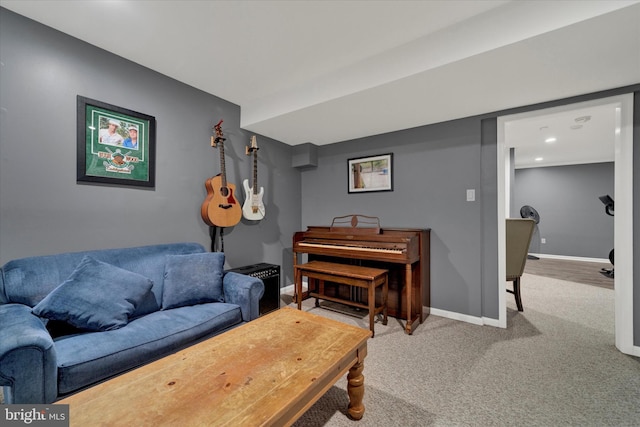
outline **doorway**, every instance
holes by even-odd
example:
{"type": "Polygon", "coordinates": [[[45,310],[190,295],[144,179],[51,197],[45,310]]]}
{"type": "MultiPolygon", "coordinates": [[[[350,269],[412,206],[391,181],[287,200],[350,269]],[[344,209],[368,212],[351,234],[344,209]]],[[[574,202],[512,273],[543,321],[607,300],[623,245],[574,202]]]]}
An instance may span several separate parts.
{"type": "MultiPolygon", "coordinates": [[[[508,122],[537,115],[564,112],[581,107],[612,105],[615,111],[614,162],[614,199],[616,203],[616,214],[614,218],[614,245],[616,257],[616,271],[614,280],[615,318],[615,345],[623,353],[635,355],[638,351],[633,344],[633,235],[628,231],[633,229],[633,116],[633,94],[626,94],[589,101],[511,115],[498,117],[497,166],[498,164],[498,277],[506,277],[505,254],[505,220],[509,215],[512,168],[512,157],[509,153],[510,147],[506,140],[505,131],[508,122]]],[[[498,288],[499,316],[498,322],[500,327],[506,327],[506,281],[500,279],[498,288]]]]}

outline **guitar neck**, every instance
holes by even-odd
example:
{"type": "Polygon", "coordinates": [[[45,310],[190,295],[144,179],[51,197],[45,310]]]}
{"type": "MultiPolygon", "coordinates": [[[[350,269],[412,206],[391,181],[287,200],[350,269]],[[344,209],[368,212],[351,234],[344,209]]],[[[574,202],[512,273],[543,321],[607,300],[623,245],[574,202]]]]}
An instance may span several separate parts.
{"type": "Polygon", "coordinates": [[[257,149],[254,149],[253,158],[254,167],[253,168],[253,194],[256,195],[258,194],[258,188],[257,167],[257,149]]]}
{"type": "Polygon", "coordinates": [[[223,140],[224,142],[224,138],[220,138],[218,139],[219,147],[220,161],[221,177],[222,187],[226,187],[227,186],[226,175],[225,160],[224,145],[223,140]]]}

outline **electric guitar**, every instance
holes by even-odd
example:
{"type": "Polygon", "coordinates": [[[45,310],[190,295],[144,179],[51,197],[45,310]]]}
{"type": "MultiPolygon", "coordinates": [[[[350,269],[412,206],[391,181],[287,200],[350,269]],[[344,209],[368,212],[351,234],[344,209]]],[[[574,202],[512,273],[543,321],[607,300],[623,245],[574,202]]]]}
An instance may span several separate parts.
{"type": "Polygon", "coordinates": [[[255,135],[251,140],[251,146],[246,146],[246,154],[250,156],[253,152],[253,184],[250,188],[248,179],[243,180],[243,184],[245,195],[245,200],[242,209],[242,213],[245,218],[249,220],[260,220],[264,218],[265,214],[265,207],[263,203],[264,188],[262,186],[258,192],[257,165],[257,153],[258,149],[255,135]]]}
{"type": "Polygon", "coordinates": [[[207,195],[201,207],[201,216],[205,223],[211,226],[226,227],[230,227],[235,225],[240,221],[242,214],[242,210],[235,196],[235,185],[228,183],[226,177],[224,149],[224,139],[221,127],[223,120],[214,126],[216,136],[211,138],[211,147],[219,146],[221,173],[205,181],[205,186],[207,190],[207,195]]]}

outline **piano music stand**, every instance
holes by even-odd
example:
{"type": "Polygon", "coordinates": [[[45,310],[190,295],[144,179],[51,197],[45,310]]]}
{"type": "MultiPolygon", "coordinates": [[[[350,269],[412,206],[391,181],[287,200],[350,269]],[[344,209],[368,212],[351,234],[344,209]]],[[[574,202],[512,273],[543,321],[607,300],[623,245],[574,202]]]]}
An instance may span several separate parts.
{"type": "Polygon", "coordinates": [[[356,214],[334,217],[330,228],[330,232],[347,232],[351,234],[380,234],[380,223],[379,218],[356,214]]]}

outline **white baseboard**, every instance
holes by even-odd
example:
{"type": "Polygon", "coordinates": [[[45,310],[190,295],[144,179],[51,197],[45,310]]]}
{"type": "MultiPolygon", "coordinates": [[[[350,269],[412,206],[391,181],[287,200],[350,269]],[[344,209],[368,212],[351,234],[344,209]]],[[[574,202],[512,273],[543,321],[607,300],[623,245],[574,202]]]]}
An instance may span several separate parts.
{"type": "Polygon", "coordinates": [[[567,260],[574,261],[592,262],[599,263],[610,263],[609,259],[605,258],[599,258],[579,257],[562,255],[544,254],[531,253],[529,254],[540,258],[557,259],[567,260]]]}
{"type": "MultiPolygon", "coordinates": [[[[295,286],[294,284],[290,284],[290,285],[280,288],[281,294],[289,294],[293,295],[295,291],[295,286]]],[[[303,285],[303,289],[305,288],[303,285]]]]}
{"type": "Polygon", "coordinates": [[[473,316],[445,310],[438,309],[432,307],[429,312],[434,315],[454,320],[461,321],[481,326],[488,326],[501,327],[498,319],[494,319],[490,318],[473,316]]]}
{"type": "Polygon", "coordinates": [[[449,311],[435,308],[432,307],[429,312],[434,315],[454,320],[457,320],[478,325],[483,325],[482,318],[449,311]]]}
{"type": "MultiPolygon", "coordinates": [[[[431,307],[430,310],[430,314],[454,320],[456,320],[482,326],[483,325],[498,327],[500,327],[499,320],[483,317],[479,317],[462,314],[460,313],[443,310],[431,307]]],[[[295,288],[294,283],[281,288],[281,294],[288,294],[293,295],[295,288]]],[[[303,291],[307,289],[303,282],[303,291]]],[[[423,306],[423,310],[427,311],[427,308],[423,306]]]]}

